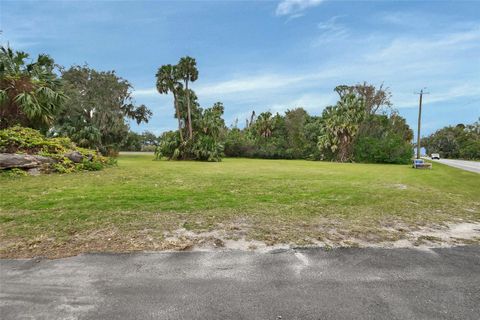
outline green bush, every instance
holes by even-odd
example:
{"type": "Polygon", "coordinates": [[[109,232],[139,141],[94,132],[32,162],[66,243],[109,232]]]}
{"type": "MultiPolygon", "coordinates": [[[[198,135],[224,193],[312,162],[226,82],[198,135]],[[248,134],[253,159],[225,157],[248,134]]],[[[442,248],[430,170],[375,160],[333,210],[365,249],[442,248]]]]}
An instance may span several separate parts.
{"type": "Polygon", "coordinates": [[[75,149],[75,145],[67,138],[52,138],[48,139],[38,131],[30,128],[17,126],[9,128],[0,131],[0,152],[7,153],[50,154],[56,154],[75,149]]]}
{"type": "Polygon", "coordinates": [[[189,151],[194,155],[194,159],[202,161],[217,162],[221,161],[223,154],[223,149],[224,149],[223,145],[217,142],[213,137],[205,135],[200,135],[194,142],[189,151]]]}
{"type": "Polygon", "coordinates": [[[10,170],[0,170],[0,175],[10,177],[27,176],[28,174],[27,172],[18,168],[14,168],[10,170]]]}
{"type": "Polygon", "coordinates": [[[81,165],[81,168],[84,170],[93,171],[97,171],[102,170],[104,166],[102,163],[98,162],[94,162],[86,160],[84,160],[81,165]]]}
{"type": "Polygon", "coordinates": [[[179,157],[181,152],[180,149],[182,147],[179,136],[178,132],[174,131],[165,132],[161,135],[159,143],[155,151],[155,158],[158,160],[164,157],[168,158],[170,160],[177,160],[179,157]]]}
{"type": "Polygon", "coordinates": [[[0,153],[14,153],[38,155],[53,158],[56,162],[41,169],[45,172],[69,173],[81,170],[100,170],[106,166],[115,164],[114,160],[100,155],[99,153],[93,150],[77,147],[69,138],[61,137],[47,138],[38,131],[30,128],[15,126],[0,131],[0,153]],[[83,162],[79,163],[74,163],[64,155],[74,151],[80,152],[84,158],[83,162]]]}
{"type": "Polygon", "coordinates": [[[395,134],[387,134],[386,136],[379,138],[369,136],[359,137],[355,143],[354,150],[354,158],[356,162],[379,163],[408,164],[411,160],[413,153],[412,145],[408,142],[404,141],[401,137],[395,134]]]}
{"type": "Polygon", "coordinates": [[[358,134],[353,144],[353,157],[355,162],[381,163],[406,164],[410,162],[413,155],[413,147],[410,141],[413,137],[413,133],[409,128],[404,119],[395,114],[390,116],[384,115],[371,115],[366,118],[367,121],[360,126],[358,134]]]}

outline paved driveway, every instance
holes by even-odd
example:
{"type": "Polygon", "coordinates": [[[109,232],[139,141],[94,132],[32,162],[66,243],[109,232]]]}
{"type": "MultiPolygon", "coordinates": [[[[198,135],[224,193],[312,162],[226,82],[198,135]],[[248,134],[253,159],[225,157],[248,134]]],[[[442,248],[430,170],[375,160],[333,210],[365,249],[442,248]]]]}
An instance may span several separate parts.
{"type": "Polygon", "coordinates": [[[92,254],[57,260],[0,260],[1,273],[0,314],[3,319],[217,319],[477,319],[480,313],[480,247],[459,247],[454,248],[427,250],[403,249],[336,249],[328,252],[320,249],[276,251],[270,253],[234,252],[202,252],[111,254],[92,254]]]}
{"type": "Polygon", "coordinates": [[[461,169],[477,173],[480,173],[480,162],[474,161],[459,160],[449,159],[442,159],[438,160],[433,160],[431,161],[438,162],[444,164],[461,169]]]}

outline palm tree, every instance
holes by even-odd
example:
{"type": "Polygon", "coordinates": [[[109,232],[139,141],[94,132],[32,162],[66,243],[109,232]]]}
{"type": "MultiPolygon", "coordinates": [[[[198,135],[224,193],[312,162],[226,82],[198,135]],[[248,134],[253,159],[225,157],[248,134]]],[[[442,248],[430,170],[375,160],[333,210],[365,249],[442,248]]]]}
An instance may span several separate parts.
{"type": "Polygon", "coordinates": [[[271,136],[273,132],[275,124],[274,122],[275,122],[271,112],[262,112],[258,117],[255,123],[259,135],[265,138],[267,138],[271,136]]]}
{"type": "Polygon", "coordinates": [[[212,107],[204,110],[202,115],[198,122],[199,122],[199,126],[202,133],[210,136],[217,140],[220,135],[221,131],[225,128],[225,123],[222,117],[224,111],[224,107],[222,102],[216,102],[212,107]]]}
{"type": "Polygon", "coordinates": [[[338,101],[336,106],[330,106],[324,109],[322,117],[324,120],[324,125],[322,129],[322,133],[318,138],[318,145],[321,150],[329,149],[336,157],[338,161],[343,162],[352,160],[352,151],[354,139],[358,132],[360,125],[366,114],[364,100],[352,94],[347,94],[338,101]]]}
{"type": "Polygon", "coordinates": [[[174,97],[174,106],[175,106],[178,123],[180,139],[183,144],[183,138],[181,118],[180,112],[178,104],[178,92],[182,89],[182,85],[179,81],[177,68],[178,67],[170,64],[168,64],[160,67],[157,72],[156,76],[157,80],[156,84],[157,90],[160,94],[168,94],[170,91],[174,97]]]}
{"type": "Polygon", "coordinates": [[[5,128],[17,124],[38,128],[47,129],[52,123],[55,116],[59,111],[67,97],[62,93],[60,80],[54,72],[54,61],[48,55],[39,55],[36,61],[29,63],[25,62],[29,55],[23,52],[14,52],[10,47],[1,47],[0,52],[0,128],[5,128]]]}
{"type": "Polygon", "coordinates": [[[177,77],[183,80],[185,85],[185,89],[187,102],[187,115],[188,119],[189,139],[192,139],[193,135],[192,122],[191,118],[190,97],[190,92],[188,87],[189,81],[193,82],[198,79],[198,70],[196,67],[196,62],[194,58],[187,56],[186,57],[182,57],[177,65],[176,72],[177,70],[177,77]]]}

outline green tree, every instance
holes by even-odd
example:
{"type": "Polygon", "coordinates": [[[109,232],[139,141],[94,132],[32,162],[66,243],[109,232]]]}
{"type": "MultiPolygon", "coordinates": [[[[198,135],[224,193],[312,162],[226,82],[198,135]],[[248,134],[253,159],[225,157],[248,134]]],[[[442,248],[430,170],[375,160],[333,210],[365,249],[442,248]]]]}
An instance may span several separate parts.
{"type": "Polygon", "coordinates": [[[56,122],[53,133],[68,136],[80,146],[99,149],[103,154],[112,155],[116,154],[127,135],[129,130],[127,119],[132,119],[139,123],[148,121],[152,114],[150,110],[144,105],[136,106],[131,95],[132,87],[128,81],[117,76],[114,71],[103,72],[92,69],[86,65],[82,66],[74,66],[66,70],[62,70],[62,79],[65,85],[65,90],[70,98],[65,104],[56,122]]]}
{"type": "Polygon", "coordinates": [[[275,126],[275,120],[271,112],[263,112],[258,115],[258,116],[256,120],[250,126],[255,130],[259,137],[266,139],[267,138],[271,137],[275,126]]]}
{"type": "Polygon", "coordinates": [[[378,163],[392,163],[405,164],[410,162],[413,155],[413,146],[411,142],[413,136],[413,132],[404,121],[406,120],[395,114],[390,115],[392,116],[372,114],[367,116],[364,122],[369,125],[362,126],[359,131],[354,142],[354,159],[359,162],[378,163]]]}
{"type": "Polygon", "coordinates": [[[285,126],[287,134],[287,141],[289,153],[294,158],[303,158],[306,154],[307,144],[307,140],[304,129],[308,118],[308,113],[302,108],[298,108],[294,109],[285,111],[285,126]]]}
{"type": "Polygon", "coordinates": [[[364,101],[366,113],[369,114],[383,113],[387,113],[392,110],[393,105],[390,100],[392,95],[389,88],[384,88],[382,83],[378,89],[374,86],[364,82],[365,83],[348,86],[350,85],[339,85],[334,89],[337,93],[341,99],[346,96],[352,94],[364,101]]]}
{"type": "Polygon", "coordinates": [[[121,151],[141,151],[142,149],[142,135],[132,131],[129,131],[127,135],[120,148],[121,151]]]}
{"type": "Polygon", "coordinates": [[[323,118],[319,116],[308,116],[305,124],[303,128],[305,138],[307,142],[305,152],[306,158],[313,160],[319,160],[323,157],[318,147],[318,138],[321,134],[324,126],[323,122],[323,118]]]}
{"type": "Polygon", "coordinates": [[[358,97],[354,94],[348,94],[343,96],[338,103],[334,106],[327,107],[322,114],[324,121],[324,125],[322,133],[319,137],[318,144],[319,149],[326,155],[331,152],[337,161],[344,162],[353,160],[353,141],[365,116],[365,105],[364,100],[358,97]]]}
{"type": "Polygon", "coordinates": [[[211,108],[203,109],[201,108],[194,91],[189,88],[189,83],[198,79],[198,72],[195,59],[187,56],[180,59],[179,63],[175,66],[169,65],[164,65],[160,67],[157,73],[157,90],[162,94],[171,92],[174,96],[174,101],[178,123],[178,133],[170,132],[163,134],[160,138],[159,144],[156,151],[156,158],[166,157],[168,159],[189,159],[207,161],[220,161],[223,154],[223,144],[219,141],[223,139],[225,129],[225,125],[222,118],[224,110],[223,104],[217,103],[211,108]],[[188,130],[188,140],[184,141],[184,128],[188,130]]]}
{"type": "Polygon", "coordinates": [[[227,130],[225,138],[224,145],[225,150],[224,151],[226,156],[231,157],[236,157],[247,156],[247,150],[250,146],[248,142],[249,142],[245,136],[245,131],[238,128],[238,127],[234,127],[228,130],[227,130]]]}
{"type": "Polygon", "coordinates": [[[184,146],[182,141],[180,140],[180,136],[179,131],[167,131],[160,136],[159,143],[155,151],[155,159],[159,160],[163,157],[165,157],[169,160],[177,160],[181,158],[181,148],[184,146]]]}
{"type": "Polygon", "coordinates": [[[480,159],[480,120],[470,125],[459,124],[456,126],[448,126],[439,130],[427,137],[422,139],[422,144],[426,149],[427,154],[438,153],[444,158],[463,159],[480,159]]]}
{"type": "Polygon", "coordinates": [[[217,102],[210,108],[204,109],[202,113],[197,125],[201,130],[196,135],[191,151],[194,159],[205,161],[220,161],[223,154],[224,147],[220,140],[225,129],[225,124],[223,119],[224,107],[221,102],[217,102]]]}
{"type": "Polygon", "coordinates": [[[199,128],[197,127],[198,121],[202,115],[202,109],[198,100],[196,93],[191,89],[188,90],[180,88],[177,93],[177,103],[179,110],[179,114],[182,121],[186,125],[182,127],[182,132],[183,136],[190,137],[189,131],[189,127],[188,123],[191,121],[193,133],[198,132],[199,128]],[[188,119],[188,109],[190,108],[190,121],[188,119]],[[187,100],[190,106],[188,108],[187,100]]]}
{"type": "Polygon", "coordinates": [[[155,153],[157,159],[164,157],[170,160],[190,159],[204,161],[220,161],[223,154],[222,134],[225,129],[223,117],[224,108],[222,103],[217,102],[210,108],[204,109],[200,108],[196,108],[196,116],[192,118],[193,126],[196,131],[192,139],[183,144],[180,138],[179,131],[172,131],[164,133],[160,138],[160,141],[155,153]]]}
{"type": "Polygon", "coordinates": [[[196,62],[194,58],[187,56],[186,57],[182,57],[176,67],[177,77],[178,78],[183,80],[185,88],[185,95],[187,107],[187,121],[189,133],[189,139],[193,139],[193,129],[191,116],[190,99],[190,91],[188,86],[190,82],[195,82],[198,78],[198,70],[196,67],[196,62]]]}
{"type": "Polygon", "coordinates": [[[159,144],[158,143],[158,137],[153,133],[149,131],[146,131],[141,134],[142,138],[142,144],[145,145],[151,146],[159,144]]]}
{"type": "Polygon", "coordinates": [[[31,63],[27,62],[29,55],[24,52],[14,51],[8,47],[1,47],[0,52],[0,129],[16,125],[26,126],[46,131],[53,122],[60,109],[67,98],[62,91],[61,83],[54,71],[55,67],[54,60],[46,55],[39,55],[37,59],[31,63]]]}

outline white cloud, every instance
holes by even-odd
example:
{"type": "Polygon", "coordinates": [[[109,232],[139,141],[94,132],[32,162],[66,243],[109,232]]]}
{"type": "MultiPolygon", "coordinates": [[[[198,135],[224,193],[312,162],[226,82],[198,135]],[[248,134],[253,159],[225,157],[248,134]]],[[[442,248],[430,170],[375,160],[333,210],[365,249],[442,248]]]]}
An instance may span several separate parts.
{"type": "Polygon", "coordinates": [[[334,16],[323,22],[321,22],[318,24],[318,28],[321,30],[328,31],[336,31],[340,29],[344,29],[344,26],[341,25],[337,23],[337,20],[340,18],[344,17],[344,15],[336,15],[338,16],[334,16]]]}
{"type": "MultiPolygon", "coordinates": [[[[216,98],[221,100],[227,97],[234,97],[241,100],[241,96],[255,97],[275,94],[286,90],[290,91],[294,89],[304,89],[318,86],[320,81],[338,77],[346,70],[340,66],[337,68],[319,69],[314,72],[291,74],[293,73],[267,73],[253,74],[240,76],[226,81],[203,84],[196,84],[193,88],[200,98],[216,98]]],[[[134,90],[134,94],[137,98],[141,96],[145,97],[159,95],[155,88],[142,89],[134,90]]]]}
{"type": "Polygon", "coordinates": [[[276,9],[276,16],[289,16],[294,15],[297,17],[301,16],[302,12],[311,7],[319,6],[325,0],[282,0],[278,5],[276,9]]]}
{"type": "Polygon", "coordinates": [[[328,93],[307,93],[300,96],[294,99],[287,100],[282,104],[275,104],[270,106],[269,110],[274,113],[284,113],[288,109],[292,109],[301,107],[309,112],[309,113],[318,114],[327,106],[334,104],[337,100],[337,94],[332,90],[328,93]]]}
{"type": "Polygon", "coordinates": [[[155,96],[159,94],[156,88],[149,88],[145,89],[137,89],[133,90],[134,97],[135,96],[139,97],[142,96],[155,96]]]}
{"type": "MultiPolygon", "coordinates": [[[[451,101],[455,99],[462,98],[480,98],[480,88],[477,84],[469,83],[464,84],[455,85],[446,90],[442,90],[443,88],[434,87],[429,89],[428,87],[426,91],[430,91],[429,94],[425,95],[423,101],[424,105],[427,105],[451,101]]],[[[396,99],[396,106],[399,108],[418,108],[418,96],[414,97],[412,92],[411,96],[403,95],[399,96],[399,99],[396,99]]]]}
{"type": "Polygon", "coordinates": [[[200,87],[196,90],[199,95],[225,95],[235,93],[241,93],[255,91],[277,89],[286,87],[303,81],[306,75],[291,75],[293,76],[278,74],[261,74],[254,76],[247,76],[230,80],[216,84],[210,84],[200,87]]]}
{"type": "Polygon", "coordinates": [[[321,32],[320,36],[313,41],[313,46],[317,46],[322,45],[328,42],[345,39],[348,35],[348,28],[344,25],[338,22],[339,18],[345,17],[342,15],[338,15],[332,17],[325,21],[321,22],[317,25],[318,28],[321,32]]]}
{"type": "MultiPolygon", "coordinates": [[[[463,31],[396,37],[367,37],[356,39],[348,33],[344,35],[349,41],[340,44],[342,50],[335,49],[336,55],[313,68],[302,71],[282,68],[275,72],[261,72],[239,75],[226,80],[206,83],[201,79],[195,83],[193,89],[197,92],[201,104],[205,107],[218,100],[224,102],[227,110],[226,119],[227,123],[231,123],[238,117],[240,126],[244,125],[245,120],[253,109],[258,113],[263,111],[280,112],[297,107],[302,107],[312,114],[320,114],[324,107],[335,103],[337,96],[333,89],[336,85],[357,83],[365,81],[377,86],[383,83],[392,90],[394,107],[401,109],[416,108],[418,104],[418,96],[413,93],[419,89],[426,86],[431,93],[425,97],[424,104],[434,107],[436,103],[455,102],[461,99],[480,99],[480,63],[465,61],[463,57],[468,56],[478,60],[473,53],[478,52],[480,36],[477,25],[463,31]]],[[[334,17],[318,25],[320,30],[336,29],[338,18],[334,17]]],[[[135,96],[158,96],[155,88],[136,90],[135,96]]]]}
{"type": "Polygon", "coordinates": [[[480,26],[467,30],[451,33],[438,35],[428,35],[428,37],[408,37],[396,38],[387,46],[380,50],[370,53],[366,58],[374,61],[385,60],[403,60],[407,59],[410,61],[417,59],[424,58],[436,57],[440,54],[443,55],[457,52],[461,50],[468,49],[474,46],[479,46],[480,36],[480,26]]]}

